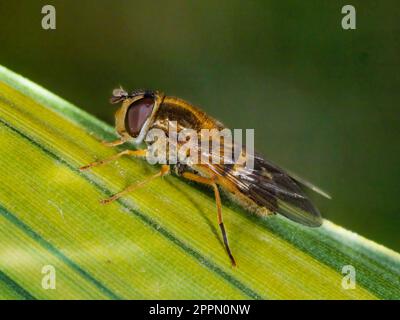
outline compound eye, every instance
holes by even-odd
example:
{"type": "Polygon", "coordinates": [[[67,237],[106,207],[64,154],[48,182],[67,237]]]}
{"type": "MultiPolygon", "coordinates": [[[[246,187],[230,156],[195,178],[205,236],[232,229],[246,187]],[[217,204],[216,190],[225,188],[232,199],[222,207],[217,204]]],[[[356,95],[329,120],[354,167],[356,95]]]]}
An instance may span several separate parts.
{"type": "Polygon", "coordinates": [[[139,135],[142,128],[144,124],[151,114],[154,106],[154,99],[147,97],[138,100],[132,103],[129,107],[126,114],[125,121],[125,127],[127,131],[132,137],[136,137],[139,135]]]}

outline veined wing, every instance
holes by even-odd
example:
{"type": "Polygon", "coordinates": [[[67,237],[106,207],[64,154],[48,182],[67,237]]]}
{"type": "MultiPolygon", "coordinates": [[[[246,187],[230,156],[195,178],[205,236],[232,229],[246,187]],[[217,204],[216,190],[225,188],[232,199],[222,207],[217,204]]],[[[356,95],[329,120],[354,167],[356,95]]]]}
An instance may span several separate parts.
{"type": "Polygon", "coordinates": [[[242,165],[225,165],[227,164],[212,165],[214,171],[218,174],[229,180],[236,185],[243,194],[251,199],[258,205],[266,208],[274,212],[282,215],[294,221],[310,227],[319,227],[322,223],[322,218],[318,210],[307,197],[299,184],[297,179],[292,177],[282,169],[257,154],[254,158],[254,168],[248,168],[242,165]]]}

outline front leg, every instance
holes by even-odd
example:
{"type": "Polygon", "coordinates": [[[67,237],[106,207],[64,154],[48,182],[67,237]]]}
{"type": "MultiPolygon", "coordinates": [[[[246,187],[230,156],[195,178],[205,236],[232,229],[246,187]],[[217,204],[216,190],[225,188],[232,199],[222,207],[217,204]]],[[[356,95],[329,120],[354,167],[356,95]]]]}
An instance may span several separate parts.
{"type": "Polygon", "coordinates": [[[117,146],[125,143],[127,140],[123,138],[113,141],[102,141],[102,143],[104,146],[111,147],[117,146]]]}
{"type": "Polygon", "coordinates": [[[108,204],[120,198],[130,192],[138,188],[142,187],[153,180],[159,177],[162,177],[170,173],[170,166],[168,165],[162,165],[160,171],[154,175],[149,177],[146,179],[135,184],[131,185],[127,187],[123,190],[118,193],[115,194],[109,198],[102,200],[101,199],[101,204],[108,204]]]}
{"type": "Polygon", "coordinates": [[[108,158],[98,161],[89,164],[81,167],[78,169],[82,171],[94,167],[106,164],[110,162],[114,161],[119,158],[126,155],[130,156],[145,157],[146,157],[147,153],[146,149],[142,150],[126,150],[112,156],[108,158]]]}

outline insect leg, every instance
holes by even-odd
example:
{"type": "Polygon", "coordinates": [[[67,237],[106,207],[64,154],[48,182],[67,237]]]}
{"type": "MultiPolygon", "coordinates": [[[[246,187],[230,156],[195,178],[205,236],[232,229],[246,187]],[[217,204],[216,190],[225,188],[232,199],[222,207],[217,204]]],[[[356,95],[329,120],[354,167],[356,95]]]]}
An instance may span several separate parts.
{"type": "Polygon", "coordinates": [[[122,144],[126,142],[126,139],[117,139],[119,140],[111,141],[102,141],[102,143],[104,146],[111,147],[117,146],[122,144]]]}
{"type": "Polygon", "coordinates": [[[107,204],[114,201],[118,199],[124,195],[138,188],[143,186],[156,178],[161,177],[169,173],[170,169],[169,165],[162,165],[161,170],[156,174],[140,182],[129,186],[123,190],[121,192],[117,193],[109,198],[102,200],[101,201],[102,204],[107,204]]]}
{"type": "Polygon", "coordinates": [[[147,153],[147,150],[125,150],[108,158],[95,162],[89,164],[85,166],[80,167],[79,170],[84,170],[97,166],[103,165],[113,161],[125,155],[132,156],[145,157],[147,153]]]}
{"type": "Polygon", "coordinates": [[[236,263],[230,249],[226,232],[223,221],[222,212],[222,207],[220,195],[218,187],[213,178],[207,178],[191,173],[187,172],[183,172],[182,176],[189,180],[191,180],[200,183],[206,184],[212,186],[214,190],[215,197],[217,209],[217,216],[219,227],[220,227],[224,243],[226,249],[229,257],[233,266],[236,266],[236,263]]]}

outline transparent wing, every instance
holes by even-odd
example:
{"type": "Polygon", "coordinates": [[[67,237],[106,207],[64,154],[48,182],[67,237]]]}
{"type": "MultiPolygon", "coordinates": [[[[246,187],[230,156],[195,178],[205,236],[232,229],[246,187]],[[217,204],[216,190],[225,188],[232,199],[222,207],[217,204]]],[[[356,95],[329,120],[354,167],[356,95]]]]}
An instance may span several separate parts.
{"type": "Polygon", "coordinates": [[[291,177],[302,185],[319,194],[324,197],[328,199],[332,199],[331,195],[322,189],[314,185],[308,181],[300,177],[292,172],[286,171],[291,177]]]}
{"type": "Polygon", "coordinates": [[[307,197],[301,187],[303,185],[329,198],[331,198],[324,191],[301,179],[288,173],[284,170],[257,154],[250,158],[240,146],[236,151],[239,150],[239,154],[233,157],[237,161],[232,161],[232,155],[235,155],[235,147],[233,144],[228,144],[226,140],[223,145],[223,149],[218,150],[212,149],[200,147],[198,151],[202,158],[208,158],[210,163],[209,168],[216,174],[228,180],[238,188],[243,195],[249,198],[261,207],[265,207],[271,211],[282,215],[296,222],[313,227],[319,227],[322,223],[322,218],[318,210],[307,197]],[[250,161],[254,165],[250,168],[246,165],[250,161]],[[229,149],[231,152],[224,152],[229,149]],[[214,161],[218,160],[219,164],[214,161]]]}
{"type": "Polygon", "coordinates": [[[225,178],[229,180],[239,188],[241,192],[259,205],[284,216],[294,221],[310,227],[319,227],[322,223],[322,218],[318,210],[307,197],[302,189],[298,180],[292,177],[285,171],[258,155],[254,156],[254,168],[248,168],[242,165],[213,165],[214,171],[225,178]]]}

